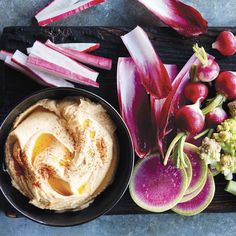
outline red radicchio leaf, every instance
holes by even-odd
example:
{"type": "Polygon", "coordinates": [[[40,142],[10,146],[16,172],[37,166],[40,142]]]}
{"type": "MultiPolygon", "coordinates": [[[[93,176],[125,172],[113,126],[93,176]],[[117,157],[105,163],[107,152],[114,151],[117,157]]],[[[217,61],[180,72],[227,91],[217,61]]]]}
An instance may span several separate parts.
{"type": "Polygon", "coordinates": [[[127,125],[131,134],[134,145],[135,150],[137,155],[141,158],[151,153],[151,152],[155,145],[155,134],[152,128],[151,117],[151,112],[149,102],[149,97],[140,81],[141,81],[140,75],[137,70],[136,66],[132,58],[119,58],[118,62],[117,73],[117,89],[119,102],[120,106],[121,114],[127,125]]]}
{"type": "Polygon", "coordinates": [[[141,3],[146,7],[162,21],[167,25],[171,27],[181,34],[187,37],[197,36],[201,34],[206,32],[208,27],[208,23],[196,9],[177,0],[137,0],[141,3]]]}
{"type": "Polygon", "coordinates": [[[155,51],[147,35],[141,27],[137,26],[136,28],[127,34],[121,37],[131,56],[136,65],[139,72],[141,76],[140,75],[141,82],[145,88],[147,92],[156,98],[160,99],[167,97],[167,96],[171,89],[171,82],[169,78],[168,74],[161,60],[155,51]]]}

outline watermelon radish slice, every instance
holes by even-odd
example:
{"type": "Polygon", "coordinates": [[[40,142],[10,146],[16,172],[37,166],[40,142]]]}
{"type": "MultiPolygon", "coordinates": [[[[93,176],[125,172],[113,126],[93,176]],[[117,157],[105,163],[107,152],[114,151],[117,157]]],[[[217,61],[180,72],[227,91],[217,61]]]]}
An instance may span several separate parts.
{"type": "Polygon", "coordinates": [[[185,194],[181,200],[180,203],[186,202],[191,200],[199,194],[203,188],[205,184],[205,182],[203,182],[203,184],[197,189],[193,192],[188,194],[185,194]]]}
{"type": "Polygon", "coordinates": [[[184,169],[178,169],[173,165],[170,162],[165,166],[161,163],[159,154],[158,155],[150,156],[141,160],[136,164],[129,188],[130,194],[133,200],[137,205],[146,210],[153,212],[163,212],[168,210],[174,207],[182,198],[185,192],[188,180],[186,173],[184,169]]]}
{"type": "Polygon", "coordinates": [[[206,180],[207,174],[207,166],[204,161],[204,160],[201,159],[198,154],[198,148],[194,145],[190,144],[186,144],[184,148],[184,151],[185,153],[188,157],[191,163],[192,167],[192,179],[190,184],[187,190],[186,191],[185,195],[188,194],[192,193],[198,189],[202,186],[203,186],[206,180]]]}
{"type": "Polygon", "coordinates": [[[190,161],[187,155],[185,155],[185,162],[187,166],[187,168],[185,168],[185,169],[187,176],[187,180],[188,178],[186,189],[188,188],[191,182],[192,178],[192,166],[190,161]]]}
{"type": "Polygon", "coordinates": [[[189,201],[184,203],[180,203],[173,208],[172,210],[177,213],[182,215],[189,216],[190,216],[198,214],[207,208],[211,202],[214,196],[215,192],[215,184],[214,179],[210,171],[208,171],[207,178],[207,180],[203,188],[199,194],[196,197],[189,201]]]}

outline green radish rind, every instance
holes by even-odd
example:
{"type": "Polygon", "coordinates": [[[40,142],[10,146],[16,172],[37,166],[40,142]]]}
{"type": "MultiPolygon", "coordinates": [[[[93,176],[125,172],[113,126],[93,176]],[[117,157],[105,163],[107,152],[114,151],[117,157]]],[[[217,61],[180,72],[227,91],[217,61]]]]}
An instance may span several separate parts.
{"type": "Polygon", "coordinates": [[[187,156],[186,154],[185,157],[185,161],[187,165],[187,169],[186,167],[185,169],[187,176],[188,179],[186,189],[188,188],[191,182],[192,176],[192,166],[190,161],[188,157],[187,156]]]}
{"type": "Polygon", "coordinates": [[[197,189],[193,192],[189,194],[185,194],[179,203],[183,203],[191,200],[199,194],[203,188],[205,184],[205,182],[203,182],[203,184],[197,189]]]}
{"type": "Polygon", "coordinates": [[[176,213],[186,216],[192,216],[200,213],[206,209],[212,201],[213,198],[215,193],[215,184],[213,176],[210,171],[209,169],[208,171],[207,180],[202,190],[196,197],[189,201],[184,203],[180,203],[178,204],[173,208],[171,209],[176,213]],[[205,199],[201,200],[201,199],[205,197],[205,199]],[[201,201],[200,203],[199,205],[199,201],[201,201]]]}
{"type": "MultiPolygon", "coordinates": [[[[192,186],[190,182],[190,185],[186,191],[185,195],[195,192],[198,189],[205,183],[207,175],[207,169],[208,169],[206,164],[204,160],[200,159],[200,156],[198,161],[200,164],[201,174],[202,175],[198,176],[197,180],[195,179],[194,174],[194,166],[192,165],[193,169],[192,167],[193,176],[192,178],[195,182],[192,186]]],[[[195,145],[191,144],[186,144],[184,148],[185,153],[188,157],[190,159],[190,163],[192,161],[190,156],[189,153],[190,152],[197,154],[198,154],[199,150],[195,145]]]]}
{"type": "MultiPolygon", "coordinates": [[[[165,166],[161,163],[159,156],[151,156],[143,159],[136,163],[129,187],[129,191],[132,199],[138,206],[148,211],[153,212],[163,212],[168,210],[174,207],[182,198],[186,190],[188,180],[186,172],[184,169],[178,169],[174,166],[169,163],[165,166]],[[139,181],[143,181],[141,186],[149,186],[149,184],[152,183],[152,190],[154,185],[156,189],[153,192],[157,198],[162,198],[161,203],[155,203],[155,205],[151,203],[151,200],[145,198],[147,193],[137,189],[137,185],[140,184],[139,181]],[[169,201],[161,195],[175,190],[178,191],[176,196],[172,195],[167,195],[171,198],[175,197],[169,201]],[[155,172],[155,174],[160,175],[160,178],[153,178],[153,173],[151,172],[155,172]],[[150,166],[148,171],[152,169],[147,177],[148,173],[145,172],[147,168],[145,169],[148,165],[150,166]],[[173,184],[173,181],[177,181],[179,177],[181,179],[181,183],[177,183],[173,184]],[[176,188],[179,187],[179,189],[175,189],[173,186],[169,186],[168,192],[167,189],[167,184],[174,185],[176,188]],[[160,186],[158,190],[156,186],[160,186]],[[150,183],[150,178],[152,180],[150,183]]],[[[150,191],[150,188],[147,188],[147,191],[150,191]]]]}

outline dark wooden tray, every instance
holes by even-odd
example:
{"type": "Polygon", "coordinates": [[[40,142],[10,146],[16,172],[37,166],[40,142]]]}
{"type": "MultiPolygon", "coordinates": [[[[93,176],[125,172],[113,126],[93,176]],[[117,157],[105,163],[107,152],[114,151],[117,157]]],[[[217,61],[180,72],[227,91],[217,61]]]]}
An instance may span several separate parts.
{"type": "MultiPolygon", "coordinates": [[[[12,51],[18,49],[25,52],[26,47],[30,47],[36,39],[43,41],[49,39],[57,43],[74,42],[97,42],[101,43],[101,48],[96,53],[113,59],[113,69],[110,71],[101,71],[99,79],[101,86],[98,90],[84,86],[80,86],[98,94],[104,98],[118,109],[116,89],[116,72],[117,58],[120,56],[127,56],[128,54],[119,37],[131,29],[126,28],[90,27],[47,27],[43,28],[33,27],[10,27],[4,29],[1,41],[1,49],[12,51]]],[[[207,34],[197,38],[189,39],[185,39],[169,28],[158,28],[154,29],[146,29],[157,51],[165,63],[177,64],[180,69],[192,54],[192,45],[197,42],[205,47],[208,52],[216,56],[220,65],[222,70],[236,70],[236,55],[225,59],[216,52],[211,49],[211,45],[217,35],[224,28],[210,28],[207,34]]],[[[27,96],[43,88],[25,76],[5,66],[1,62],[0,67],[0,123],[8,113],[16,104],[27,96]]],[[[224,177],[220,176],[216,178],[216,193],[213,201],[205,212],[232,212],[236,211],[236,197],[229,194],[224,191],[225,184],[224,177]]],[[[124,214],[147,213],[133,203],[127,191],[121,200],[108,214],[124,214]]],[[[11,209],[4,199],[0,201],[0,208],[11,212],[11,209]]],[[[232,32],[236,33],[236,28],[231,28],[232,32]]]]}

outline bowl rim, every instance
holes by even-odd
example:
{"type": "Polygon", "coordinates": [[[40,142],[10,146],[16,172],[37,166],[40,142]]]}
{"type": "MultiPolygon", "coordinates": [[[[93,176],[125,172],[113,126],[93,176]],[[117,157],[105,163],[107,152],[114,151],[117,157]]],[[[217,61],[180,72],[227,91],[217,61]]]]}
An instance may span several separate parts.
{"type": "MultiPolygon", "coordinates": [[[[36,96],[46,92],[47,93],[60,91],[67,90],[65,91],[78,92],[84,94],[79,96],[85,96],[85,98],[87,93],[88,94],[96,99],[99,104],[101,100],[118,118],[119,118],[126,132],[127,140],[129,141],[130,153],[130,163],[126,179],[127,179],[126,183],[125,183],[117,197],[112,200],[108,207],[104,209],[98,213],[79,223],[65,224],[56,224],[48,223],[45,221],[39,220],[35,217],[31,216],[19,209],[17,205],[14,201],[10,200],[7,193],[3,189],[0,181],[0,190],[4,197],[11,206],[18,212],[27,218],[37,223],[44,225],[58,227],[68,227],[85,224],[105,214],[111,210],[120,200],[123,196],[128,188],[132,175],[134,167],[135,160],[135,156],[134,147],[132,139],[131,134],[125,122],[122,117],[116,109],[107,101],[103,98],[96,94],[87,90],[79,88],[58,87],[56,88],[47,88],[39,90],[25,97],[15,104],[13,108],[9,111],[7,115],[3,120],[0,126],[0,134],[3,128],[11,115],[14,114],[19,106],[35,97],[36,96]]],[[[4,173],[9,175],[7,171],[0,169],[0,171],[4,173]]],[[[42,98],[33,102],[29,107],[38,101],[45,98],[42,98]]],[[[5,160],[5,154],[3,157],[3,163],[5,160]]],[[[73,96],[77,96],[68,94],[68,97],[73,96]]],[[[20,114],[18,110],[17,116],[20,114]]],[[[62,212],[57,214],[63,214],[62,212]]],[[[8,132],[7,136],[10,134],[8,132]]],[[[11,185],[12,189],[14,187],[11,185]]],[[[29,202],[26,204],[30,204],[29,202]]],[[[105,108],[107,111],[106,107],[105,108]]],[[[12,128],[12,123],[11,126],[12,128]]]]}

